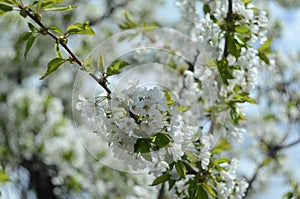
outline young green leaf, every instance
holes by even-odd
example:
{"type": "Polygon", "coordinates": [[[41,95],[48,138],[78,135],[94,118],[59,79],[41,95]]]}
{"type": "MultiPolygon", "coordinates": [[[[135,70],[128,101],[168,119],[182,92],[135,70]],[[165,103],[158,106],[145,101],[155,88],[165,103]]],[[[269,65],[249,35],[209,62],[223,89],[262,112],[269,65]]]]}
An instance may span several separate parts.
{"type": "Polygon", "coordinates": [[[227,163],[231,161],[227,158],[222,157],[224,158],[219,158],[213,161],[213,164],[216,165],[223,163],[227,163]]]}
{"type": "Polygon", "coordinates": [[[107,73],[106,71],[107,76],[116,75],[114,74],[119,74],[121,72],[120,69],[131,64],[127,63],[129,62],[123,61],[115,61],[117,62],[113,62],[107,69],[107,73]]]}
{"type": "Polygon", "coordinates": [[[51,60],[48,64],[48,68],[46,72],[40,79],[40,80],[45,78],[47,76],[59,68],[62,64],[66,62],[68,60],[61,58],[55,58],[51,60]]]}
{"type": "Polygon", "coordinates": [[[207,184],[203,184],[203,187],[209,194],[215,198],[217,198],[217,196],[218,196],[216,191],[211,185],[207,184]]]}
{"type": "Polygon", "coordinates": [[[44,8],[49,8],[54,6],[59,3],[63,2],[65,0],[45,0],[40,4],[41,6],[39,7],[46,9],[44,8]]]}
{"type": "Polygon", "coordinates": [[[228,49],[230,53],[231,54],[237,58],[240,56],[241,51],[241,47],[239,43],[234,37],[233,35],[229,35],[228,40],[228,49]]]}
{"type": "Polygon", "coordinates": [[[24,33],[20,35],[18,39],[18,43],[20,43],[27,40],[31,37],[32,37],[32,32],[24,32],[24,33]]]}
{"type": "Polygon", "coordinates": [[[6,174],[1,168],[0,170],[0,183],[3,183],[9,181],[9,177],[8,174],[6,174]]]}
{"type": "Polygon", "coordinates": [[[179,161],[175,163],[175,168],[177,172],[179,175],[180,176],[183,178],[186,178],[186,168],[183,162],[181,161],[179,161]]]}
{"type": "Polygon", "coordinates": [[[152,142],[157,146],[162,148],[163,147],[167,146],[171,141],[169,136],[163,133],[157,133],[154,137],[154,139],[152,139],[152,142]]]}
{"type": "Polygon", "coordinates": [[[26,44],[25,51],[24,55],[25,57],[26,58],[31,48],[32,47],[36,37],[32,35],[31,35],[26,44]]]}
{"type": "Polygon", "coordinates": [[[153,186],[166,182],[168,179],[169,181],[169,179],[171,175],[168,173],[164,173],[164,174],[160,176],[155,179],[154,180],[151,185],[152,186],[153,186]]]}
{"type": "Polygon", "coordinates": [[[149,153],[151,148],[151,139],[147,138],[139,138],[134,145],[134,153],[149,153]]]}
{"type": "Polygon", "coordinates": [[[232,148],[231,144],[225,139],[223,139],[219,140],[219,141],[213,149],[211,153],[214,154],[220,153],[224,151],[228,150],[232,148]]]}
{"type": "Polygon", "coordinates": [[[82,24],[78,23],[73,24],[69,26],[68,27],[66,31],[67,34],[80,34],[95,35],[95,33],[90,27],[88,22],[86,22],[82,24]]]}
{"type": "Polygon", "coordinates": [[[235,26],[235,31],[239,33],[249,35],[251,32],[249,28],[245,26],[237,26],[236,28],[235,26]]]}
{"type": "Polygon", "coordinates": [[[1,3],[9,4],[18,5],[18,4],[17,0],[0,0],[1,3]]]}
{"type": "Polygon", "coordinates": [[[56,55],[60,58],[62,58],[62,56],[60,52],[59,45],[59,43],[57,42],[55,42],[55,49],[56,55]]]}
{"type": "Polygon", "coordinates": [[[14,9],[10,6],[0,3],[0,11],[7,12],[9,12],[13,10],[14,9]]]}
{"type": "Polygon", "coordinates": [[[81,66],[83,70],[88,71],[86,72],[91,73],[95,72],[95,69],[93,65],[93,59],[91,55],[88,59],[83,62],[82,66],[81,66]]]}
{"type": "Polygon", "coordinates": [[[72,10],[76,8],[77,8],[77,6],[71,5],[63,5],[61,6],[51,7],[43,9],[46,11],[67,11],[72,10]]]}
{"type": "Polygon", "coordinates": [[[62,35],[63,34],[62,30],[55,26],[51,26],[50,28],[49,26],[49,29],[57,33],[62,35]]]}
{"type": "Polygon", "coordinates": [[[209,199],[208,194],[204,188],[202,187],[204,186],[198,185],[197,188],[196,195],[195,199],[209,199]]]}
{"type": "Polygon", "coordinates": [[[258,49],[259,52],[270,53],[271,49],[271,46],[273,38],[271,36],[265,43],[261,45],[258,49]]]}
{"type": "Polygon", "coordinates": [[[101,73],[102,75],[104,73],[105,63],[104,56],[102,52],[101,52],[98,57],[97,62],[97,68],[101,73]]]}

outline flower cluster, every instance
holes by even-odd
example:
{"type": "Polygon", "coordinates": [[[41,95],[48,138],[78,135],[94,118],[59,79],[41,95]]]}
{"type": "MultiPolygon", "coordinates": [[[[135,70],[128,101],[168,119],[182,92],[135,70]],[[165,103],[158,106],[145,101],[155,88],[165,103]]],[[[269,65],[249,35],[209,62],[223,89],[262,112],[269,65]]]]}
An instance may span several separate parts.
{"type": "Polygon", "coordinates": [[[152,88],[144,88],[138,87],[134,84],[123,90],[118,95],[115,91],[110,95],[110,99],[103,99],[97,102],[80,97],[81,101],[77,103],[77,109],[81,110],[81,114],[101,125],[100,133],[105,135],[116,157],[125,161],[135,169],[143,169],[148,168],[165,170],[171,162],[180,160],[184,153],[184,149],[188,144],[192,143],[192,138],[197,132],[197,128],[185,125],[179,113],[178,107],[171,97],[171,93],[167,91],[163,92],[156,87],[152,88]]]}

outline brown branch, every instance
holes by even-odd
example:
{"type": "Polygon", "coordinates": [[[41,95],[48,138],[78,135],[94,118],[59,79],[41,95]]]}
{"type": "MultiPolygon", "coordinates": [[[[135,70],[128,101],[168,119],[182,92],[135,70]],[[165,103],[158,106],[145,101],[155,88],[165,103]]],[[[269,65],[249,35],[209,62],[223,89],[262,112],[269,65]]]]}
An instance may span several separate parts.
{"type": "Polygon", "coordinates": [[[165,194],[164,195],[165,190],[164,186],[165,188],[165,183],[163,183],[160,189],[158,194],[157,199],[163,199],[165,194]]]}
{"type": "MultiPolygon", "coordinates": [[[[80,67],[83,65],[79,58],[77,57],[73,51],[69,48],[67,44],[60,40],[60,37],[56,35],[52,32],[42,23],[38,17],[32,14],[33,11],[29,8],[25,7],[21,4],[19,4],[18,7],[23,11],[38,25],[39,25],[42,30],[46,30],[46,34],[53,38],[56,42],[60,44],[68,53],[73,61],[79,65],[80,67]]],[[[94,74],[90,73],[87,73],[108,93],[108,97],[111,93],[111,92],[109,88],[107,86],[105,82],[106,81],[101,81],[102,79],[97,78],[94,74]]]]}
{"type": "MultiPolygon", "coordinates": [[[[226,19],[225,19],[227,23],[226,26],[232,22],[233,17],[232,4],[232,0],[228,0],[228,9],[226,19]]],[[[224,49],[223,54],[223,58],[226,58],[227,57],[229,53],[228,48],[229,36],[230,32],[226,32],[225,41],[224,49]]]]}

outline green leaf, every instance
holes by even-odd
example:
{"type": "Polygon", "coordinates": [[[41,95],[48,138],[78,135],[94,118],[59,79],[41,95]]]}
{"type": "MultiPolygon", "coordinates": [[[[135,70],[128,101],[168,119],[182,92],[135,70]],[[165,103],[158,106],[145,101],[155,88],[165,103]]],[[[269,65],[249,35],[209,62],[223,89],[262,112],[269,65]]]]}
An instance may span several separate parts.
{"type": "Polygon", "coordinates": [[[62,30],[55,26],[51,26],[50,28],[49,26],[49,29],[57,33],[62,35],[63,34],[62,30]]]}
{"type": "Polygon", "coordinates": [[[173,188],[176,182],[176,180],[169,179],[168,183],[169,185],[169,191],[173,188]]]}
{"type": "Polygon", "coordinates": [[[120,25],[119,23],[119,28],[123,30],[132,29],[138,28],[138,23],[132,20],[132,18],[130,14],[131,13],[126,12],[124,16],[125,18],[125,19],[120,25]]]}
{"type": "Polygon", "coordinates": [[[208,4],[204,4],[203,8],[204,14],[210,13],[211,10],[209,5],[208,4]]]}
{"type": "Polygon", "coordinates": [[[92,56],[91,56],[86,60],[84,61],[81,67],[83,70],[89,72],[87,73],[91,73],[95,72],[95,69],[92,62],[93,62],[92,56]]]}
{"type": "Polygon", "coordinates": [[[171,105],[175,103],[176,102],[172,100],[171,92],[169,90],[165,90],[164,92],[165,94],[167,105],[171,105]]]}
{"type": "Polygon", "coordinates": [[[88,21],[82,24],[78,23],[73,24],[69,26],[68,27],[66,31],[67,34],[80,34],[95,35],[95,32],[90,28],[89,23],[88,21]]]}
{"type": "Polygon", "coordinates": [[[269,60],[265,53],[259,52],[258,53],[259,58],[267,64],[270,64],[269,60]]]}
{"type": "Polygon", "coordinates": [[[147,138],[139,138],[134,145],[134,153],[149,153],[151,148],[151,139],[147,138]]]}
{"type": "Polygon", "coordinates": [[[8,174],[5,173],[4,170],[0,169],[0,183],[3,183],[9,181],[9,177],[8,174]]]}
{"type": "Polygon", "coordinates": [[[175,163],[175,168],[177,172],[179,175],[180,176],[183,178],[186,178],[186,168],[183,162],[181,161],[179,161],[175,163]]]}
{"type": "Polygon", "coordinates": [[[41,4],[41,6],[39,7],[44,8],[49,8],[54,6],[59,3],[63,2],[65,0],[44,0],[41,4]]]}
{"type": "Polygon", "coordinates": [[[236,28],[235,26],[235,31],[239,33],[249,35],[251,32],[249,28],[245,26],[237,26],[236,28]]]}
{"type": "Polygon", "coordinates": [[[247,5],[253,1],[251,0],[242,0],[242,2],[246,5],[247,5]]]}
{"type": "Polygon", "coordinates": [[[290,199],[292,199],[294,197],[294,193],[292,192],[288,192],[282,196],[285,198],[290,199]]]}
{"type": "Polygon", "coordinates": [[[195,199],[209,199],[208,194],[205,190],[201,185],[198,185],[198,186],[195,199]]]}
{"type": "Polygon", "coordinates": [[[231,54],[237,58],[240,56],[241,51],[241,47],[238,41],[235,39],[233,35],[229,35],[228,38],[228,50],[230,53],[231,54]]]}
{"type": "Polygon", "coordinates": [[[151,185],[152,186],[153,186],[166,182],[168,179],[169,181],[169,179],[171,175],[169,173],[165,173],[155,179],[154,180],[151,185]]]}
{"type": "Polygon", "coordinates": [[[97,67],[98,69],[101,73],[102,75],[104,73],[105,63],[104,56],[102,52],[101,52],[98,57],[97,62],[97,67]]]}
{"type": "Polygon", "coordinates": [[[257,104],[257,101],[256,103],[255,99],[252,98],[248,95],[250,94],[246,92],[242,92],[242,93],[237,94],[233,96],[233,100],[230,102],[241,103],[247,102],[253,104],[257,104]]]}
{"type": "Polygon", "coordinates": [[[62,58],[62,56],[60,52],[59,45],[59,43],[57,42],[55,42],[55,49],[56,55],[60,58],[62,58]]]}
{"type": "Polygon", "coordinates": [[[32,35],[31,35],[26,44],[25,51],[24,55],[25,57],[26,58],[31,48],[32,47],[36,37],[32,35]]]}
{"type": "Polygon", "coordinates": [[[218,165],[222,163],[227,163],[231,161],[227,158],[219,158],[213,161],[213,163],[214,165],[218,165]]]}
{"type": "Polygon", "coordinates": [[[269,164],[272,160],[272,158],[270,157],[266,157],[263,161],[261,165],[261,166],[265,166],[269,164]]]}
{"type": "Polygon", "coordinates": [[[18,43],[28,40],[31,36],[32,38],[32,32],[25,32],[19,36],[18,43]]]}
{"type": "Polygon", "coordinates": [[[18,5],[18,2],[15,0],[0,0],[0,2],[8,4],[18,5]]]}
{"type": "Polygon", "coordinates": [[[72,10],[76,8],[77,8],[77,6],[71,5],[61,5],[63,6],[59,6],[47,8],[43,9],[46,11],[67,11],[72,10]]]}
{"type": "Polygon", "coordinates": [[[14,9],[10,6],[0,3],[0,11],[7,12],[9,12],[13,10],[14,9]]]}
{"type": "Polygon", "coordinates": [[[46,72],[40,79],[40,80],[45,78],[47,76],[59,68],[62,64],[66,62],[68,60],[61,58],[55,58],[51,60],[48,64],[48,68],[46,72]]]}
{"type": "Polygon", "coordinates": [[[258,48],[258,51],[262,53],[270,53],[271,49],[271,46],[273,38],[271,37],[269,38],[268,39],[268,40],[258,48]]]}
{"type": "Polygon", "coordinates": [[[157,133],[154,137],[153,135],[152,141],[155,145],[162,148],[163,147],[167,146],[171,141],[169,136],[163,133],[157,133]]]}
{"type": "Polygon", "coordinates": [[[212,196],[215,198],[217,198],[217,196],[218,196],[216,191],[211,185],[207,184],[203,184],[204,189],[212,196]]]}
{"type": "Polygon", "coordinates": [[[195,198],[197,191],[197,182],[194,180],[190,180],[189,182],[188,193],[190,197],[188,198],[195,198]]]}
{"type": "Polygon", "coordinates": [[[36,32],[38,31],[38,28],[37,28],[32,24],[28,22],[27,24],[29,29],[31,30],[29,31],[36,32]]]}
{"type": "Polygon", "coordinates": [[[190,108],[186,106],[178,106],[177,110],[178,108],[178,111],[182,112],[186,112],[186,111],[190,110],[190,108]]]}
{"type": "Polygon", "coordinates": [[[230,150],[232,147],[230,143],[225,139],[223,139],[219,140],[219,141],[213,149],[211,153],[213,154],[217,154],[227,150],[230,150]]]}
{"type": "Polygon", "coordinates": [[[117,62],[113,62],[107,69],[107,73],[106,71],[107,76],[116,75],[114,74],[119,74],[121,72],[120,69],[131,64],[127,63],[129,62],[123,61],[115,61],[117,62]]]}

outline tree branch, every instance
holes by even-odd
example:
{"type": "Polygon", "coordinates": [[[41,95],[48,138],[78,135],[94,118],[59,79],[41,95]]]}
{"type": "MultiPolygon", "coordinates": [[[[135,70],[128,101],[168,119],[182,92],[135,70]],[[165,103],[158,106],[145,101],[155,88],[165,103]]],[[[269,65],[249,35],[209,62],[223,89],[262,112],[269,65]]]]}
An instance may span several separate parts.
{"type": "Polygon", "coordinates": [[[165,188],[165,183],[162,183],[162,185],[160,189],[158,194],[157,199],[163,199],[164,197],[164,193],[165,189],[164,186],[165,188]]]}
{"type": "MultiPolygon", "coordinates": [[[[232,0],[228,0],[228,9],[226,19],[225,19],[227,23],[227,25],[231,23],[232,21],[233,16],[232,5],[232,0]]],[[[229,35],[230,32],[226,32],[225,41],[223,54],[223,58],[226,58],[227,57],[229,53],[228,49],[229,35]]]]}
{"type": "MultiPolygon", "coordinates": [[[[41,29],[46,31],[46,34],[53,38],[56,42],[60,44],[68,53],[73,61],[79,65],[80,67],[82,66],[82,62],[80,60],[75,54],[68,46],[67,44],[60,40],[60,37],[56,35],[52,32],[43,24],[39,18],[32,14],[33,11],[29,8],[26,7],[21,4],[19,4],[18,7],[28,15],[36,24],[40,26],[41,29]]],[[[107,92],[108,96],[111,94],[111,91],[107,86],[105,82],[98,78],[93,74],[92,73],[88,73],[103,89],[107,92]]]]}

